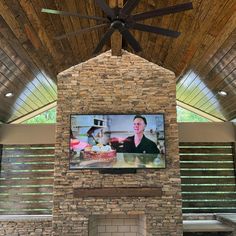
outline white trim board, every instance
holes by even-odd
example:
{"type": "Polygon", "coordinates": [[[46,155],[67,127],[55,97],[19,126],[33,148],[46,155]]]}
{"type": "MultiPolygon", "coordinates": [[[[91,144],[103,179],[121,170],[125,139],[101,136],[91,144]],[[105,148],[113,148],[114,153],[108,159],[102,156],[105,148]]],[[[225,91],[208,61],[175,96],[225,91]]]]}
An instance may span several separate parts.
{"type": "Polygon", "coordinates": [[[200,110],[196,108],[184,103],[180,101],[176,100],[178,106],[179,106],[185,109],[195,113],[211,121],[216,122],[223,122],[224,120],[217,118],[200,110]]]}

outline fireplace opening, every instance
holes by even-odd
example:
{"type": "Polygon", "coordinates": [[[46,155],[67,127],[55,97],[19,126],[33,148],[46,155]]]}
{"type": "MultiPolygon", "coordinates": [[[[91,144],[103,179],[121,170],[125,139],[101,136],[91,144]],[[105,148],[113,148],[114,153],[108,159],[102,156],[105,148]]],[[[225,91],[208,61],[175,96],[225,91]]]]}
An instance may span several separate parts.
{"type": "Polygon", "coordinates": [[[89,236],[142,236],[146,236],[146,217],[143,215],[100,215],[96,216],[90,216],[89,219],[89,236]]]}

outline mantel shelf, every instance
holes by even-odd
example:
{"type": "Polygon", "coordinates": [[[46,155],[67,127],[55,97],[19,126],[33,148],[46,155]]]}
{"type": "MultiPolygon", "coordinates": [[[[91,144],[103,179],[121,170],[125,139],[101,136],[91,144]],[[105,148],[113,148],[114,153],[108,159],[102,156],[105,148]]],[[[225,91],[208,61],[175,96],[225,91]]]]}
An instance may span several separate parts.
{"type": "Polygon", "coordinates": [[[117,187],[119,188],[113,187],[106,187],[104,188],[75,188],[74,191],[74,197],[161,197],[162,195],[162,188],[160,187],[117,187]]]}

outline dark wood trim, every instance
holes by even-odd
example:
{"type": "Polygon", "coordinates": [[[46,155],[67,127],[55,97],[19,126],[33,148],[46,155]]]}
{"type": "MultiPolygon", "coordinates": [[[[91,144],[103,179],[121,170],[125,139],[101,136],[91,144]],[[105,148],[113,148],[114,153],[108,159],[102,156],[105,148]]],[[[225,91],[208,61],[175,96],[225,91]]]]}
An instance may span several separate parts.
{"type": "Polygon", "coordinates": [[[162,191],[161,187],[112,187],[107,187],[105,188],[75,188],[74,191],[74,197],[161,197],[162,195],[162,191]]]}
{"type": "MultiPolygon", "coordinates": [[[[122,38],[121,34],[117,31],[115,31],[111,37],[111,51],[113,56],[121,56],[122,54],[122,38]]],[[[110,7],[115,8],[113,7],[118,7],[122,8],[123,6],[123,0],[109,0],[109,3],[110,7]]]]}

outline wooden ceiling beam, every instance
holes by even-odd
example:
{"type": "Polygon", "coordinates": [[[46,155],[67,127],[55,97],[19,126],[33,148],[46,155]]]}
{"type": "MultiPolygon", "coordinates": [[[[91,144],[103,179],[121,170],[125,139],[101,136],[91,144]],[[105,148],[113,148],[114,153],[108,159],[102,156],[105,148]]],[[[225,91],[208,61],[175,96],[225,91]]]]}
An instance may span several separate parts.
{"type": "MultiPolygon", "coordinates": [[[[122,54],[122,35],[117,31],[115,31],[111,37],[111,51],[113,56],[121,56],[122,54]]],[[[122,8],[123,6],[123,2],[125,1],[121,0],[109,0],[109,4],[111,8],[117,7],[121,7],[122,8]]]]}

